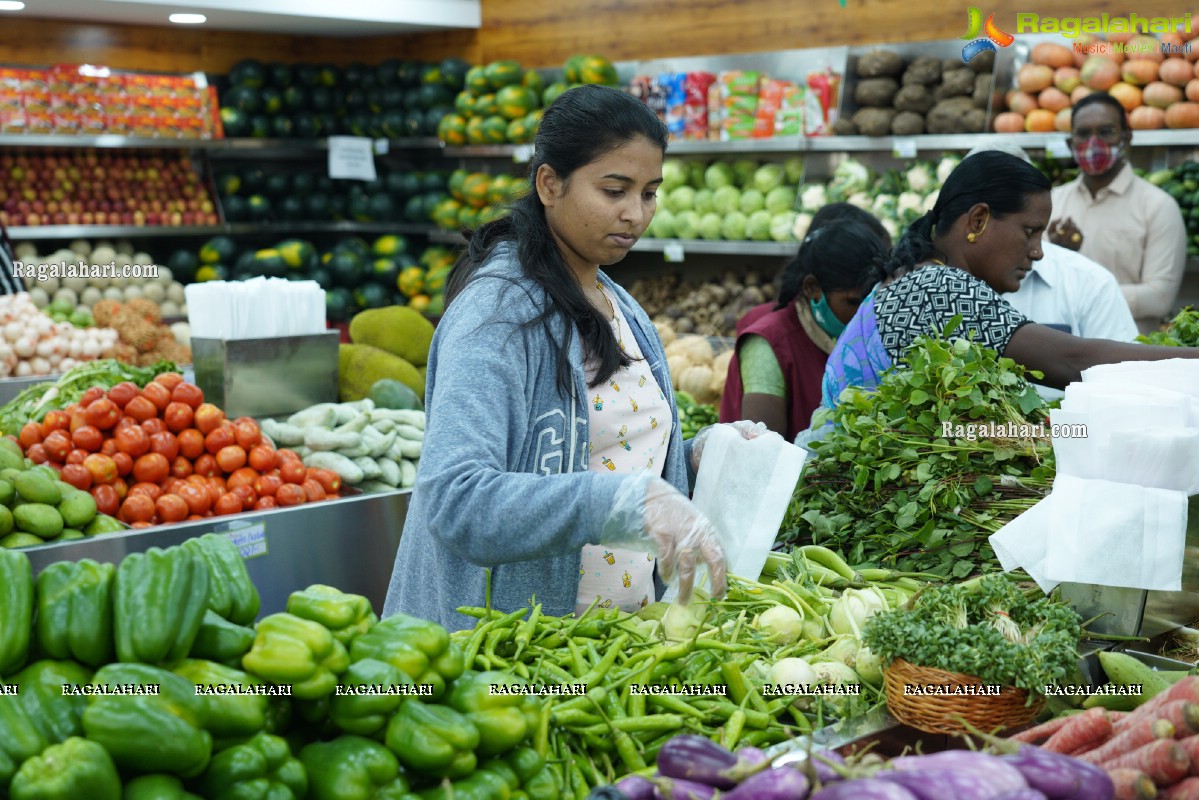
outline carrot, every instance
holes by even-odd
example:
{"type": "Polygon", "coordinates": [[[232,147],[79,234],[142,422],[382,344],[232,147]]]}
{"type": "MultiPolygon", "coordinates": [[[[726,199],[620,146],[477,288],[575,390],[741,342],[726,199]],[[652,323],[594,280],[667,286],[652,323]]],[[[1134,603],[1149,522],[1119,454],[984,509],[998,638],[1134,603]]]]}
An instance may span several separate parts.
{"type": "Polygon", "coordinates": [[[1155,711],[1165,704],[1175,700],[1185,700],[1191,703],[1199,704],[1199,676],[1188,676],[1176,683],[1168,689],[1154,696],[1118,722],[1116,726],[1117,734],[1126,726],[1134,724],[1140,720],[1153,715],[1155,711]]]}
{"type": "Polygon", "coordinates": [[[1112,800],[1152,800],[1159,795],[1153,782],[1142,771],[1131,769],[1116,769],[1107,771],[1115,790],[1112,800]]]}
{"type": "Polygon", "coordinates": [[[1117,734],[1100,747],[1076,757],[1093,764],[1099,764],[1128,753],[1160,739],[1173,739],[1176,730],[1168,720],[1156,719],[1147,719],[1117,734]]]}
{"type": "Polygon", "coordinates": [[[1190,777],[1161,791],[1158,796],[1164,800],[1199,800],[1199,777],[1190,777]]]}
{"type": "Polygon", "coordinates": [[[1179,740],[1179,743],[1187,754],[1190,760],[1191,766],[1191,773],[1195,775],[1199,775],[1199,735],[1184,738],[1179,740]]]}
{"type": "Polygon", "coordinates": [[[1105,771],[1124,768],[1137,769],[1143,772],[1158,786],[1169,786],[1187,776],[1190,769],[1190,760],[1186,750],[1171,738],[1155,741],[1100,764],[1105,771]]]}
{"type": "Polygon", "coordinates": [[[1087,746],[1095,746],[1112,735],[1113,731],[1112,726],[1106,715],[1106,710],[1102,708],[1092,708],[1079,715],[1071,718],[1067,725],[1063,726],[1042,745],[1043,749],[1056,753],[1069,753],[1087,746]]]}
{"type": "Polygon", "coordinates": [[[1012,740],[1024,743],[1033,744],[1048,738],[1059,731],[1063,727],[1076,718],[1081,714],[1073,714],[1053,718],[1044,723],[1017,733],[1009,737],[1012,740]]]}
{"type": "Polygon", "coordinates": [[[1180,739],[1199,733],[1199,704],[1191,703],[1185,700],[1173,700],[1160,707],[1154,715],[1158,719],[1166,719],[1175,727],[1175,738],[1180,739]]]}

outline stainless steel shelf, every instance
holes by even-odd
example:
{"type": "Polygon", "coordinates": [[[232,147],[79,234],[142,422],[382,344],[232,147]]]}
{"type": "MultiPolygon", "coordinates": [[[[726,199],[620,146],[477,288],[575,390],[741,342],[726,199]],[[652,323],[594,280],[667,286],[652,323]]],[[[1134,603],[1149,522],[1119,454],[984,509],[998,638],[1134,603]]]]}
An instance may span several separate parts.
{"type": "Polygon", "coordinates": [[[429,240],[432,243],[456,245],[461,245],[465,244],[465,240],[461,233],[454,231],[440,228],[436,228],[428,234],[429,240]]]}
{"type": "Polygon", "coordinates": [[[643,238],[636,243],[632,249],[637,252],[664,252],[681,247],[683,253],[702,254],[761,256],[789,256],[794,254],[798,245],[794,242],[709,240],[696,239],[692,240],[643,238]]]}
{"type": "MultiPolygon", "coordinates": [[[[55,134],[0,134],[0,147],[66,147],[89,148],[156,149],[190,149],[214,152],[260,151],[273,150],[298,152],[327,149],[327,139],[308,140],[268,138],[188,139],[134,137],[114,134],[104,134],[91,136],[55,134]]],[[[413,137],[387,140],[389,150],[404,149],[441,149],[442,145],[436,137],[413,137]]]]}
{"type": "Polygon", "coordinates": [[[182,227],[154,226],[71,225],[55,226],[11,227],[8,232],[12,241],[32,241],[36,240],[113,237],[138,238],[232,235],[250,235],[261,233],[284,235],[291,233],[395,233],[407,235],[427,235],[431,237],[440,230],[434,226],[410,223],[331,221],[327,222],[249,223],[238,223],[213,226],[186,226],[182,227]]]}
{"type": "Polygon", "coordinates": [[[722,155],[780,153],[799,153],[806,149],[807,141],[801,136],[724,141],[707,141],[699,140],[670,142],[667,152],[669,156],[696,154],[722,155]]]}

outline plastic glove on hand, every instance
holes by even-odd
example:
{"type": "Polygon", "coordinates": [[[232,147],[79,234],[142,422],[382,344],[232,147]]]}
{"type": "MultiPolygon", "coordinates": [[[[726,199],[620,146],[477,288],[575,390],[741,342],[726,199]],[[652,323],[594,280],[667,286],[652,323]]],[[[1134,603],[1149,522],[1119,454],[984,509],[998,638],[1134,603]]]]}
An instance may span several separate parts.
{"type": "MultiPolygon", "coordinates": [[[[744,439],[753,439],[768,433],[769,429],[764,423],[745,420],[740,420],[730,423],[719,423],[723,425],[730,425],[739,432],[744,439]]],[[[691,451],[692,470],[698,472],[702,453],[706,440],[716,426],[712,425],[699,430],[693,440],[691,451]]]]}

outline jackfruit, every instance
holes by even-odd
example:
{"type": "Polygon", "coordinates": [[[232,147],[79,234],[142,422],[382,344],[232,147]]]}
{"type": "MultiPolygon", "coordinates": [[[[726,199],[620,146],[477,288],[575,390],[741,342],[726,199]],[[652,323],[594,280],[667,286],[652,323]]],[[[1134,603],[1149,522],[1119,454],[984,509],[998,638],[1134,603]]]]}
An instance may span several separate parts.
{"type": "Polygon", "coordinates": [[[367,397],[372,386],[380,379],[393,379],[407,385],[424,401],[425,382],[417,368],[403,358],[376,347],[360,344],[339,345],[339,397],[342,402],[353,402],[367,397]]]}
{"type": "Polygon", "coordinates": [[[392,306],[383,308],[369,309],[354,316],[349,325],[349,337],[354,344],[371,346],[400,357],[415,367],[420,367],[427,363],[434,327],[422,314],[406,306],[392,306]]]}

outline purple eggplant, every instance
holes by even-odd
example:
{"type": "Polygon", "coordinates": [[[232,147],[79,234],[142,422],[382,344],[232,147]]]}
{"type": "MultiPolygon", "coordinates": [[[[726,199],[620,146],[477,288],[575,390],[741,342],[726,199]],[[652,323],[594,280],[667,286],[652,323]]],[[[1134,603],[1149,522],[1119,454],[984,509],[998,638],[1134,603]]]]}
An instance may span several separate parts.
{"type": "Polygon", "coordinates": [[[837,782],[821,789],[810,796],[808,800],[917,800],[917,797],[905,788],[897,784],[871,778],[837,782]]]}
{"type": "Polygon", "coordinates": [[[738,749],[734,754],[736,756],[739,763],[750,767],[765,763],[769,758],[764,751],[758,748],[750,746],[746,746],[738,749]]]}
{"type": "Polygon", "coordinates": [[[1113,800],[1114,788],[1106,772],[1099,767],[1068,756],[1047,751],[1036,746],[1024,745],[1017,752],[998,756],[1019,770],[1030,787],[1039,790],[1053,800],[1113,800]]]}
{"type": "Polygon", "coordinates": [[[809,796],[810,786],[808,779],[798,770],[790,766],[781,766],[756,773],[742,782],[734,789],[720,796],[729,800],[804,800],[809,796]]]}
{"type": "Polygon", "coordinates": [[[893,770],[877,773],[877,778],[898,783],[908,789],[921,800],[992,800],[1005,792],[1028,787],[1027,783],[1017,768],[995,756],[984,753],[962,750],[956,750],[921,756],[895,758],[890,764],[893,770]]]}
{"type": "Polygon", "coordinates": [[[1024,788],[1005,793],[994,799],[997,800],[1050,800],[1046,794],[1036,789],[1030,788],[1024,788]]]}
{"type": "Polygon", "coordinates": [[[654,781],[655,787],[654,800],[712,800],[717,794],[716,788],[705,784],[683,779],[659,778],[654,781]]]}
{"type": "Polygon", "coordinates": [[[842,780],[843,776],[830,764],[844,765],[844,758],[834,750],[821,749],[812,752],[807,762],[802,765],[802,769],[807,773],[810,766],[809,778],[813,775],[823,784],[842,780]]]}
{"type": "Polygon", "coordinates": [[[657,768],[664,777],[701,782],[718,789],[730,789],[737,785],[737,780],[729,774],[738,764],[738,757],[717,743],[701,736],[690,734],[681,734],[670,739],[661,748],[657,756],[657,768]]]}
{"type": "Polygon", "coordinates": [[[615,784],[615,788],[623,794],[630,800],[653,800],[655,787],[651,781],[643,777],[635,775],[631,775],[622,779],[615,784]]]}

